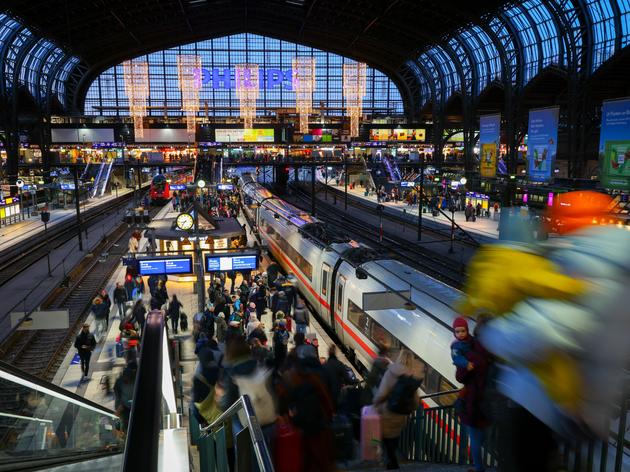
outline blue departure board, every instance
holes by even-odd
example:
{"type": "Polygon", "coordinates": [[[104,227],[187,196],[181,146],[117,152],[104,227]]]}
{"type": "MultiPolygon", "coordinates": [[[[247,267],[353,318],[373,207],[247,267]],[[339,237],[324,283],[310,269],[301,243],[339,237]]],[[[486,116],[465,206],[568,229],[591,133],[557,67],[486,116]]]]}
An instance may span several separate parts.
{"type": "Polygon", "coordinates": [[[258,268],[258,258],[257,254],[227,254],[223,255],[206,255],[206,262],[205,266],[207,272],[250,270],[254,270],[258,268]]]}
{"type": "Polygon", "coordinates": [[[146,258],[138,259],[139,267],[139,271],[141,275],[166,275],[187,274],[192,272],[192,257],[172,257],[170,258],[146,258]]]}

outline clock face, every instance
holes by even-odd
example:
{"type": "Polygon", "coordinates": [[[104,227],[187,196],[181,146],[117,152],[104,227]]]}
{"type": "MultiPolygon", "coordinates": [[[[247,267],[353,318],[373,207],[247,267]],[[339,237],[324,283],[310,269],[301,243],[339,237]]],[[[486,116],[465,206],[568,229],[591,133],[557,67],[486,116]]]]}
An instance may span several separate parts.
{"type": "Polygon", "coordinates": [[[188,230],[192,228],[194,224],[194,220],[192,216],[191,215],[186,213],[183,213],[177,216],[176,223],[177,227],[182,230],[188,230]]]}

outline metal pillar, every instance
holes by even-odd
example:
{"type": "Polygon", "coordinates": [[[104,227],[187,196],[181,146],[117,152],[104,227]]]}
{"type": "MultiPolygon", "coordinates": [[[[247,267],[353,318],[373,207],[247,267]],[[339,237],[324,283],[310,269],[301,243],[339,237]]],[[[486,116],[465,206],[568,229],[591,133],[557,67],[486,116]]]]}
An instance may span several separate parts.
{"type": "Polygon", "coordinates": [[[79,251],[83,251],[83,244],[81,231],[82,221],[81,223],[80,200],[79,188],[78,169],[78,165],[74,163],[73,168],[74,190],[75,205],[77,221],[77,231],[79,251]]]}
{"type": "Polygon", "coordinates": [[[196,288],[197,296],[198,312],[202,314],[205,310],[205,285],[203,265],[203,258],[199,238],[199,212],[202,207],[195,202],[194,207],[194,229],[195,237],[193,243],[193,248],[195,256],[196,288]]]}
{"type": "Polygon", "coordinates": [[[425,156],[423,155],[421,159],[421,169],[420,186],[418,198],[418,230],[417,237],[418,241],[421,241],[423,217],[422,216],[422,205],[424,193],[424,183],[425,161],[425,156]]]}
{"type": "Polygon", "coordinates": [[[348,200],[348,185],[349,181],[348,168],[347,157],[348,156],[344,155],[344,210],[348,211],[347,210],[348,200]]]}
{"type": "Polygon", "coordinates": [[[315,166],[313,163],[311,166],[311,213],[314,217],[315,216],[316,210],[316,206],[315,185],[315,166]]]}

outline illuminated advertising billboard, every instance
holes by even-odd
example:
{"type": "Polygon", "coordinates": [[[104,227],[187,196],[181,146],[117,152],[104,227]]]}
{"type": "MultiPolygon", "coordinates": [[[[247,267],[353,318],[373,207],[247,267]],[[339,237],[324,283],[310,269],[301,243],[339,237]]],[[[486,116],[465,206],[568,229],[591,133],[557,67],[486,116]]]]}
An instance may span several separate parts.
{"type": "Polygon", "coordinates": [[[497,154],[500,144],[500,129],[501,115],[485,115],[480,117],[480,135],[479,139],[480,145],[480,176],[492,178],[496,176],[497,164],[497,154]]]}
{"type": "Polygon", "coordinates": [[[557,142],[559,111],[558,107],[530,110],[529,115],[528,140],[528,154],[527,158],[528,162],[528,173],[530,180],[535,181],[543,182],[551,180],[555,160],[557,152],[557,142]]]}
{"type": "Polygon", "coordinates": [[[273,143],[275,138],[274,128],[268,129],[254,129],[249,128],[245,129],[215,129],[215,142],[228,143],[232,142],[239,143],[273,143]]]}
{"type": "Polygon", "coordinates": [[[319,128],[315,129],[310,129],[308,134],[294,133],[294,142],[303,143],[327,143],[336,142],[340,141],[341,131],[340,129],[332,129],[319,128]]]}
{"type": "Polygon", "coordinates": [[[426,129],[370,129],[370,141],[401,141],[424,142],[426,137],[426,129]]]}
{"type": "Polygon", "coordinates": [[[630,190],[630,99],[620,99],[622,100],[607,101],[603,103],[599,153],[601,182],[603,187],[610,189],[630,190]]]}

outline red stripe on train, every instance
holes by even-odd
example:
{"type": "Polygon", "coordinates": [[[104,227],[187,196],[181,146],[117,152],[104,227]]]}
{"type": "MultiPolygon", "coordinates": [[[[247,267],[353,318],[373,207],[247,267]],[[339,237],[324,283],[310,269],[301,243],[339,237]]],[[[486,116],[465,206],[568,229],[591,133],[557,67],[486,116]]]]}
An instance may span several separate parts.
{"type": "MultiPolygon", "coordinates": [[[[298,269],[276,244],[272,241],[264,230],[260,230],[268,236],[267,240],[276,250],[285,263],[292,269],[295,274],[302,282],[305,286],[322,305],[329,311],[330,307],[328,303],[318,295],[309,282],[303,277],[298,269]]],[[[362,347],[367,354],[373,358],[377,357],[377,355],[353,330],[343,322],[342,318],[336,311],[334,314],[335,318],[340,324],[344,330],[346,332],[362,347]]]]}

